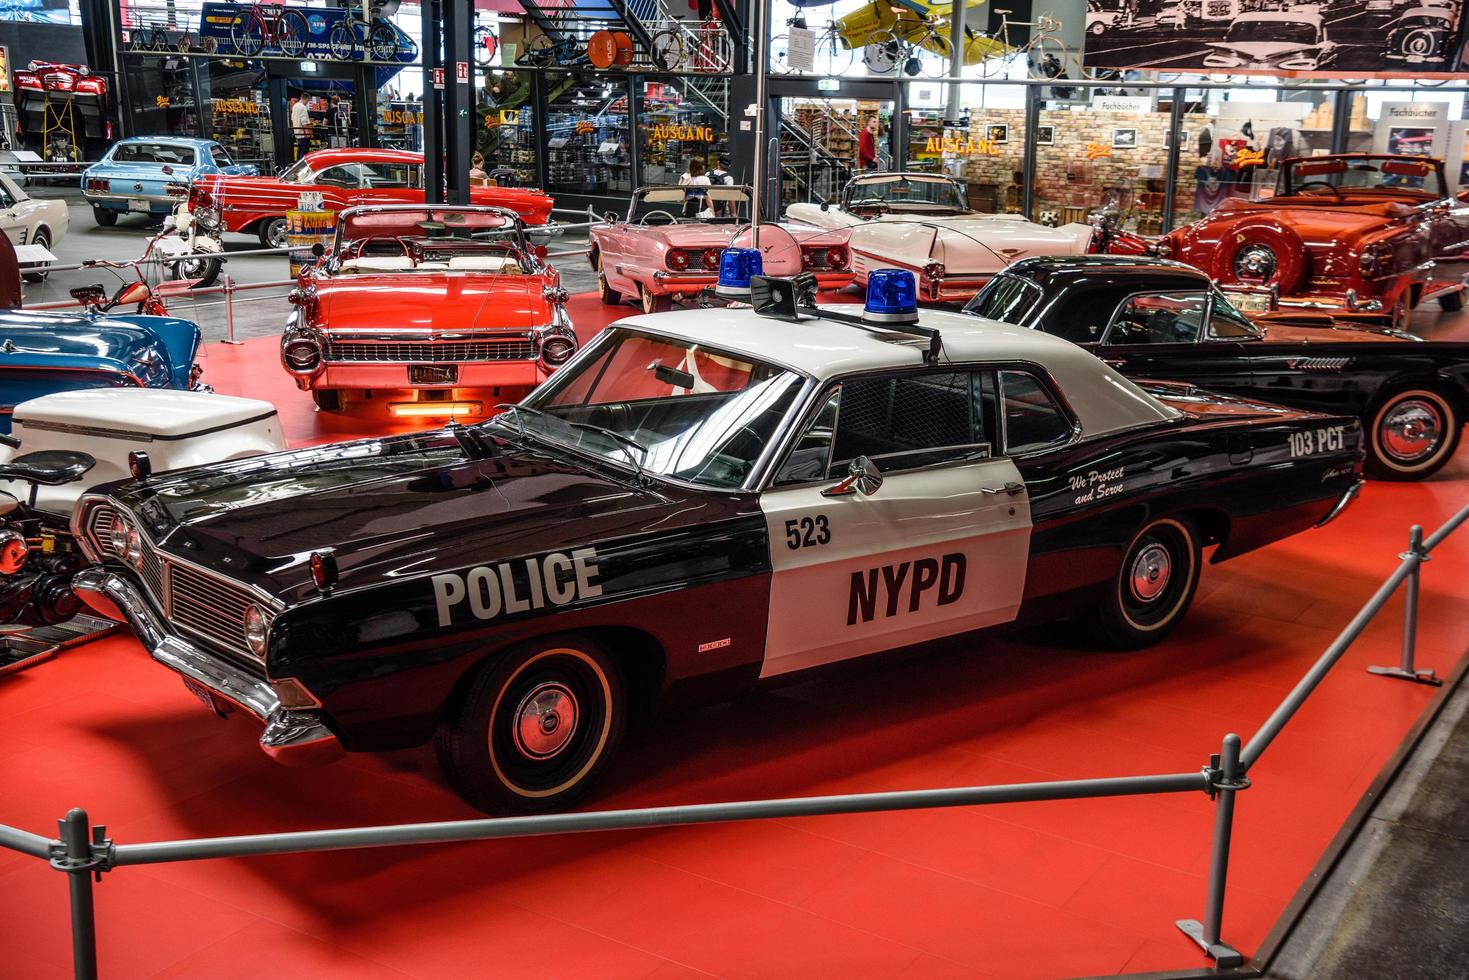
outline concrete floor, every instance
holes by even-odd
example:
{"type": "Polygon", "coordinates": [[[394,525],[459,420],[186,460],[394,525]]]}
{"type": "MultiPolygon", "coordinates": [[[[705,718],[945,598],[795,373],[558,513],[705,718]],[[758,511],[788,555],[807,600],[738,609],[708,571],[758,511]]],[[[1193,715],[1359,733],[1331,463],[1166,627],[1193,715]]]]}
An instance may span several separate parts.
{"type": "MultiPolygon", "coordinates": [[[[53,250],[65,265],[89,259],[130,260],[140,257],[153,230],[141,217],[124,217],[112,228],[99,228],[77,188],[31,188],[35,197],[60,197],[68,201],[71,223],[69,232],[53,250]]],[[[272,334],[280,331],[290,311],[284,298],[289,286],[238,292],[233,301],[236,340],[272,334]]],[[[54,273],[44,285],[26,285],[25,301],[28,305],[69,300],[68,289],[102,281],[114,289],[118,280],[102,269],[54,273]]],[[[169,300],[170,312],[198,321],[208,342],[226,339],[225,306],[222,295],[214,294],[196,299],[182,298],[169,300]]],[[[1446,315],[1432,301],[1414,313],[1411,328],[1422,337],[1437,340],[1469,340],[1469,311],[1446,315]]],[[[225,270],[240,285],[283,281],[288,275],[288,262],[284,255],[239,257],[228,262],[225,270]]],[[[551,260],[562,271],[564,285],[571,293],[592,292],[596,281],[583,253],[551,260]]],[[[226,252],[242,252],[261,248],[255,236],[230,234],[225,236],[226,252]]],[[[585,232],[575,232],[551,240],[552,252],[585,247],[585,232]]]]}
{"type": "Polygon", "coordinates": [[[1469,686],[1461,685],[1331,874],[1267,973],[1268,980],[1330,980],[1371,977],[1399,980],[1435,980],[1469,975],[1469,796],[1463,789],[1469,778],[1469,686]]]}

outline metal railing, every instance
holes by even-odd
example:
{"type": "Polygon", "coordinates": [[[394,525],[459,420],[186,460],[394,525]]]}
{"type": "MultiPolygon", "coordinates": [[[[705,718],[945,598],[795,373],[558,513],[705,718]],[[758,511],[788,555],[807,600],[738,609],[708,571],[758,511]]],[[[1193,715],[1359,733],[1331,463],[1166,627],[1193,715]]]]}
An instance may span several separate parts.
{"type": "Polygon", "coordinates": [[[1202,919],[1175,922],[1221,968],[1240,967],[1245,957],[1221,938],[1236,793],[1251,786],[1246,774],[1355,640],[1405,580],[1411,583],[1404,632],[1405,669],[1416,676],[1411,664],[1417,625],[1418,573],[1431,551],[1469,518],[1468,505],[1424,541],[1421,527],[1412,528],[1409,548],[1394,571],[1284,699],[1243,749],[1237,733],[1225,734],[1220,751],[1194,772],[689,805],[638,809],[422,823],[139,843],[118,843],[109,838],[103,825],[92,825],[85,809],[71,809],[59,823],[59,837],[52,839],[0,824],[0,846],[43,860],[68,876],[75,977],[94,978],[97,974],[93,885],[104,872],[127,866],[221,858],[512,838],[781,818],[1159,794],[1205,792],[1215,803],[1210,859],[1202,919]]]}

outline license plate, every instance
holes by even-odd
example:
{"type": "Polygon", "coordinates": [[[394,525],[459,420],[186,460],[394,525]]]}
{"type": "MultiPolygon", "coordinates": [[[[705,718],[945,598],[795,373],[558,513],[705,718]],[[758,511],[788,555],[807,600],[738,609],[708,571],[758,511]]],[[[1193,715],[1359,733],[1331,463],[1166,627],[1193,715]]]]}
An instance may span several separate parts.
{"type": "Polygon", "coordinates": [[[229,712],[229,706],[211,691],[194,681],[186,677],[181,679],[185,687],[201,701],[204,705],[221,718],[226,717],[229,712]]]}
{"type": "Polygon", "coordinates": [[[452,384],[457,381],[457,365],[410,365],[408,369],[409,373],[409,380],[411,384],[435,385],[452,384]]]}
{"type": "Polygon", "coordinates": [[[1268,293],[1246,292],[1239,292],[1227,290],[1222,290],[1227,300],[1239,311],[1245,313],[1257,313],[1271,311],[1271,297],[1268,293]]]}
{"type": "Polygon", "coordinates": [[[150,211],[150,204],[147,200],[129,199],[127,207],[129,212],[146,212],[150,211]]]}

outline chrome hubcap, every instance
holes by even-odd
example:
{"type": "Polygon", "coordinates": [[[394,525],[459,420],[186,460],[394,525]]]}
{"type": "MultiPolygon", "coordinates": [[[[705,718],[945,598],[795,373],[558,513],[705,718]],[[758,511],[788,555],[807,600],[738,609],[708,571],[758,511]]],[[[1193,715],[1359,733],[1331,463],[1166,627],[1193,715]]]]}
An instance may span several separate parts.
{"type": "Polygon", "coordinates": [[[1167,550],[1162,544],[1150,543],[1137,554],[1132,567],[1130,578],[1130,589],[1135,599],[1143,603],[1154,601],[1167,587],[1171,572],[1171,559],[1167,550]]]}
{"type": "Polygon", "coordinates": [[[1240,251],[1235,258],[1235,274],[1242,278],[1266,280],[1275,274],[1277,265],[1276,258],[1272,250],[1263,245],[1250,245],[1240,251]]]}
{"type": "Polygon", "coordinates": [[[1443,436],[1442,420],[1436,408],[1430,403],[1421,399],[1409,399],[1394,407],[1382,421],[1381,436],[1384,450],[1393,457],[1402,461],[1415,462],[1432,455],[1437,449],[1443,436]]]}
{"type": "Polygon", "coordinates": [[[539,761],[551,758],[564,749],[575,732],[579,714],[576,699],[568,687],[556,682],[545,682],[532,689],[522,700],[516,711],[515,744],[518,751],[527,758],[539,761]]]}

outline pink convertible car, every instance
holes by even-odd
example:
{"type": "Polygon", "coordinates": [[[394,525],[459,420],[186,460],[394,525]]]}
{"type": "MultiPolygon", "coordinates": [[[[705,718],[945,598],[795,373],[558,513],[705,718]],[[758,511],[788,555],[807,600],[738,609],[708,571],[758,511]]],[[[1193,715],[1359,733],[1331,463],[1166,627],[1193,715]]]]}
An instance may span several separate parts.
{"type": "MultiPolygon", "coordinates": [[[[712,289],[718,278],[721,251],[732,244],[749,245],[751,236],[747,217],[751,194],[749,186],[724,185],[708,187],[662,186],[644,187],[634,191],[625,220],[609,212],[603,224],[591,227],[589,261],[598,274],[598,296],[610,306],[635,297],[645,313],[667,310],[673,299],[688,300],[712,289]],[[702,195],[699,215],[685,218],[685,202],[690,193],[702,195]]],[[[853,281],[848,229],[826,230],[802,224],[762,225],[760,247],[763,254],[763,271],[770,275],[793,275],[803,271],[814,274],[821,289],[841,289],[853,281]]]]}

